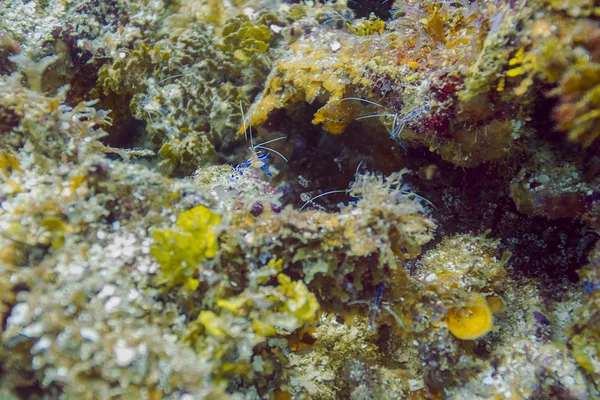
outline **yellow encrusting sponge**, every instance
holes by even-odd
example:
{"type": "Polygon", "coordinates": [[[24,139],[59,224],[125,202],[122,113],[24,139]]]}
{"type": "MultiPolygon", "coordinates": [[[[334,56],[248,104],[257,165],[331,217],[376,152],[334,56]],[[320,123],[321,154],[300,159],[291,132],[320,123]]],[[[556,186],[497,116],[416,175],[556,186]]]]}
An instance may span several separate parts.
{"type": "Polygon", "coordinates": [[[467,306],[450,310],[446,316],[446,322],[449,329],[452,334],[459,339],[466,340],[475,340],[487,334],[492,330],[494,321],[492,312],[485,298],[481,297],[477,297],[474,301],[467,306]]]}

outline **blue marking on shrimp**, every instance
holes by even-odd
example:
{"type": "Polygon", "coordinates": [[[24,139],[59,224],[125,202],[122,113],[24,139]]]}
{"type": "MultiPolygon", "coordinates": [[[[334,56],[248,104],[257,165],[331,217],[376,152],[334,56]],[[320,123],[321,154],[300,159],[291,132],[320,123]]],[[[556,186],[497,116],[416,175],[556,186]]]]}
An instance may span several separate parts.
{"type": "Polygon", "coordinates": [[[376,291],[375,306],[377,308],[379,308],[381,304],[383,296],[384,291],[384,287],[383,283],[379,283],[376,287],[376,291]]]}
{"type": "Polygon", "coordinates": [[[264,171],[270,177],[272,177],[272,173],[268,170],[269,164],[269,154],[266,153],[258,155],[258,160],[262,161],[264,163],[262,167],[260,169],[264,171]]]}
{"type": "MultiPolygon", "coordinates": [[[[239,164],[234,168],[234,172],[231,176],[232,180],[236,180],[246,172],[252,165],[252,161],[248,160],[239,164]]],[[[264,153],[259,155],[258,156],[258,160],[263,162],[263,165],[259,168],[263,171],[270,177],[272,177],[272,173],[268,170],[269,164],[269,153],[264,153]]]]}
{"type": "Polygon", "coordinates": [[[393,139],[398,141],[400,145],[404,148],[400,139],[398,138],[407,122],[415,118],[420,116],[424,113],[427,113],[431,111],[431,106],[428,104],[417,108],[407,114],[394,123],[394,129],[393,129],[390,137],[393,139]]]}
{"type": "Polygon", "coordinates": [[[370,328],[372,328],[376,317],[379,313],[384,291],[384,285],[381,283],[379,283],[376,288],[376,295],[373,307],[373,309],[370,314],[369,323],[370,328]]]}
{"type": "Polygon", "coordinates": [[[586,294],[590,294],[591,293],[599,288],[600,288],[600,285],[596,284],[593,283],[587,280],[584,280],[583,285],[584,283],[584,287],[586,294]]]}

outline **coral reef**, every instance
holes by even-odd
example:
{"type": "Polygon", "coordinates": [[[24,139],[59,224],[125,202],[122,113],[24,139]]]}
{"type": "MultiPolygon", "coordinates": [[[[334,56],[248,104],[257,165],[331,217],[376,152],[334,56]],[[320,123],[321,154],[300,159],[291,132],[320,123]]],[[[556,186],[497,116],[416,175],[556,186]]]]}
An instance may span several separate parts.
{"type": "Polygon", "coordinates": [[[311,117],[313,124],[323,124],[323,130],[340,135],[356,118],[380,117],[393,138],[414,145],[425,145],[454,164],[468,166],[503,158],[510,149],[513,129],[511,120],[525,119],[527,108],[517,109],[503,105],[514,100],[487,94],[504,66],[499,57],[508,51],[507,43],[516,19],[528,18],[526,13],[516,15],[511,10],[500,10],[487,37],[481,37],[481,18],[490,18],[485,9],[450,7],[438,8],[426,3],[420,11],[411,6],[406,14],[399,9],[394,11],[396,18],[369,34],[359,28],[365,21],[358,20],[345,31],[321,29],[308,37],[294,42],[288,54],[278,60],[265,85],[265,90],[251,108],[249,124],[258,125],[265,123],[274,110],[297,107],[300,102],[323,104],[311,117]],[[380,108],[364,108],[365,101],[380,108]],[[423,18],[416,21],[414,13],[423,18]]]}
{"type": "Polygon", "coordinates": [[[598,72],[600,57],[597,45],[600,38],[596,24],[584,18],[586,13],[565,20],[564,5],[551,2],[552,11],[543,18],[536,18],[527,25],[525,40],[509,62],[511,68],[505,73],[515,81],[514,93],[521,97],[537,80],[557,85],[549,94],[559,100],[552,111],[559,130],[568,132],[568,139],[588,148],[600,134],[598,110],[599,103],[598,98],[599,87],[598,72]],[[561,27],[554,33],[552,26],[561,27]]]}
{"type": "Polygon", "coordinates": [[[551,219],[566,218],[577,218],[593,229],[600,229],[600,215],[598,211],[599,205],[595,194],[600,183],[599,178],[593,171],[592,162],[586,157],[582,157],[580,152],[576,151],[570,153],[557,154],[550,151],[548,146],[540,143],[540,151],[532,156],[513,179],[510,186],[510,194],[519,212],[541,216],[551,219]]]}
{"type": "Polygon", "coordinates": [[[581,367],[593,376],[596,381],[600,372],[599,344],[600,342],[598,336],[600,332],[598,325],[598,295],[599,283],[598,270],[600,266],[600,255],[598,251],[598,244],[589,255],[589,264],[580,270],[582,280],[585,294],[583,306],[579,308],[577,314],[575,322],[571,328],[570,343],[573,355],[581,367]]]}
{"type": "Polygon", "coordinates": [[[600,10],[591,0],[455,1],[378,1],[188,0],[32,1],[6,0],[0,27],[0,399],[379,399],[600,398],[600,140],[600,10]]]}

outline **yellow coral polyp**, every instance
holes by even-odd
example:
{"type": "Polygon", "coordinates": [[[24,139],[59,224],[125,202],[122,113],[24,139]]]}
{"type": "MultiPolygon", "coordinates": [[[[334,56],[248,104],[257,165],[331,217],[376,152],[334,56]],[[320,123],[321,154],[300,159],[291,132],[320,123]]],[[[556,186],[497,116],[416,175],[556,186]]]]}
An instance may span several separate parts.
{"type": "Polygon", "coordinates": [[[474,340],[480,338],[488,333],[492,330],[494,321],[492,312],[486,300],[482,297],[478,297],[471,303],[467,306],[450,310],[446,316],[446,322],[449,329],[452,334],[459,339],[464,340],[474,340]]]}

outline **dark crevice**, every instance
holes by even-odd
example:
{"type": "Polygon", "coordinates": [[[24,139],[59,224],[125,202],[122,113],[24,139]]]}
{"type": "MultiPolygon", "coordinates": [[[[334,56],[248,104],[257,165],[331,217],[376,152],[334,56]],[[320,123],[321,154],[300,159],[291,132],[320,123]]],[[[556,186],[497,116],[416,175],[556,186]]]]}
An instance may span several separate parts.
{"type": "Polygon", "coordinates": [[[394,1],[392,0],[348,0],[348,7],[353,10],[357,18],[368,18],[372,12],[376,16],[381,19],[386,20],[390,18],[390,9],[392,8],[394,1]]]}

